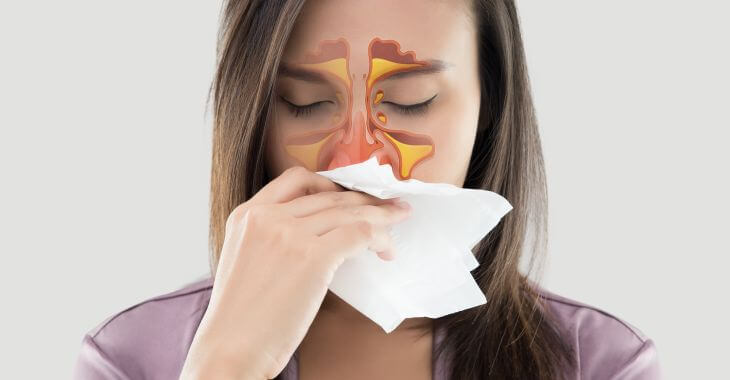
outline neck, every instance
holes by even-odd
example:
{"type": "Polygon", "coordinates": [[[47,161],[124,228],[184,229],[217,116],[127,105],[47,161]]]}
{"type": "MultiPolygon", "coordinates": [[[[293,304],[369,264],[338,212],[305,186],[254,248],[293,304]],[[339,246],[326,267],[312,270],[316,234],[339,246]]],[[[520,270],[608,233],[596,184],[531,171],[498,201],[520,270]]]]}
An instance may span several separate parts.
{"type": "MultiPolygon", "coordinates": [[[[345,301],[335,294],[328,290],[319,311],[318,316],[326,316],[348,324],[352,327],[357,328],[361,327],[367,329],[377,329],[384,333],[381,327],[360,312],[345,301]]],[[[407,318],[395,329],[391,333],[419,330],[426,330],[432,328],[432,318],[420,317],[418,318],[407,318]]]]}

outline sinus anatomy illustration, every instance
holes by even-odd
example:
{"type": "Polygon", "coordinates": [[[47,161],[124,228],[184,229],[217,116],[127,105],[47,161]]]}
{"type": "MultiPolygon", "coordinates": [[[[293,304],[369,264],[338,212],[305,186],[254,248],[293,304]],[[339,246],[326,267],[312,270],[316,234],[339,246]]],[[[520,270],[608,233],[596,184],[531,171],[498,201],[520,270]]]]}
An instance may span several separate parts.
{"type": "Polygon", "coordinates": [[[316,130],[296,133],[285,137],[283,141],[285,151],[312,171],[328,170],[364,161],[373,156],[377,157],[379,164],[390,164],[396,177],[402,180],[409,179],[414,168],[435,153],[434,140],[429,136],[398,129],[396,125],[390,125],[387,113],[374,110],[387,94],[377,84],[391,75],[429,65],[427,61],[417,61],[412,50],[402,54],[399,44],[393,40],[385,40],[375,37],[368,44],[368,70],[359,76],[351,72],[350,47],[346,39],[326,40],[321,42],[316,53],[306,55],[303,60],[295,63],[295,67],[319,73],[340,84],[343,91],[338,91],[335,95],[342,106],[330,121],[316,130]]]}

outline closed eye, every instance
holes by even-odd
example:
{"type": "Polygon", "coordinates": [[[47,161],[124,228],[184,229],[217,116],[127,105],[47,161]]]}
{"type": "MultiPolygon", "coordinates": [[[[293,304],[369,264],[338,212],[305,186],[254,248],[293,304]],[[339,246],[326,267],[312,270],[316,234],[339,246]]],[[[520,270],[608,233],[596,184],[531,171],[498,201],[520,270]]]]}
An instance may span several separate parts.
{"type": "Polygon", "coordinates": [[[419,115],[423,114],[427,111],[429,106],[432,102],[438,95],[438,93],[432,97],[424,102],[408,105],[404,105],[388,101],[381,102],[384,104],[389,104],[394,107],[396,111],[402,114],[410,116],[413,115],[419,115]]]}
{"type": "Polygon", "coordinates": [[[283,97],[279,96],[280,100],[282,100],[287,106],[289,110],[294,116],[294,117],[307,116],[311,115],[312,111],[326,103],[330,101],[321,101],[312,103],[305,105],[298,105],[291,102],[287,100],[283,97]]]}

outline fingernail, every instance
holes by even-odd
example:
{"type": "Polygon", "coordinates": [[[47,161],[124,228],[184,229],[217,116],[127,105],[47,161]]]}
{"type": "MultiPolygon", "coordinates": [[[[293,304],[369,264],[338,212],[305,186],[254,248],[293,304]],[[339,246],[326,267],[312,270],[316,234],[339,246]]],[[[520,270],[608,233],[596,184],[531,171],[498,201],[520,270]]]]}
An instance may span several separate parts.
{"type": "Polygon", "coordinates": [[[378,253],[382,259],[387,261],[391,261],[394,259],[394,255],[391,250],[388,250],[379,252],[378,253]]]}

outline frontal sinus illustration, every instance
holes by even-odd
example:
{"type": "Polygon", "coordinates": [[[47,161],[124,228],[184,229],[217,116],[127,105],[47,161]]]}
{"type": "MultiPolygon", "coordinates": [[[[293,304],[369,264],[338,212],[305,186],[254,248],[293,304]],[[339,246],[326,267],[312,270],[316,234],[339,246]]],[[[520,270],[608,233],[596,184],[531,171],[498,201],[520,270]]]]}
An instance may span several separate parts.
{"type": "Polygon", "coordinates": [[[396,177],[402,180],[409,179],[414,167],[435,153],[433,139],[429,136],[398,129],[396,125],[390,125],[387,113],[374,110],[386,95],[377,83],[394,74],[427,66],[429,62],[416,60],[413,52],[402,53],[399,44],[393,40],[382,40],[376,37],[368,43],[368,72],[358,75],[351,73],[350,46],[344,38],[322,41],[316,53],[306,55],[302,61],[294,63],[295,67],[319,73],[331,80],[340,84],[343,91],[336,92],[337,99],[341,106],[331,120],[314,130],[291,134],[283,140],[285,151],[312,171],[328,170],[364,161],[373,156],[377,157],[379,164],[390,164],[396,177]]]}

